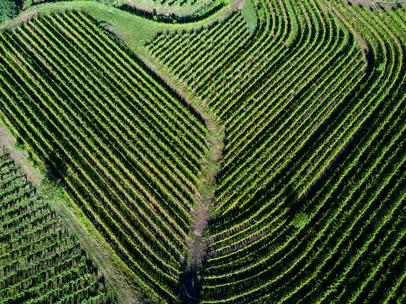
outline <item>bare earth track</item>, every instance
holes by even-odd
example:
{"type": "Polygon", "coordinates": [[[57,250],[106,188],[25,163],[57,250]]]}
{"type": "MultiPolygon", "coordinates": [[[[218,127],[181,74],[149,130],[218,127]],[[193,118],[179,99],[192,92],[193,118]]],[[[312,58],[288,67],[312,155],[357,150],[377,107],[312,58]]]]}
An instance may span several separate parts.
{"type": "Polygon", "coordinates": [[[360,5],[366,7],[375,8],[382,7],[387,9],[391,8],[395,8],[399,6],[404,7],[406,7],[406,1],[399,0],[397,1],[386,2],[382,1],[360,0],[345,0],[345,2],[354,5],[360,5]]]}
{"type": "Polygon", "coordinates": [[[103,244],[102,238],[98,233],[90,224],[86,224],[88,220],[82,213],[78,207],[66,201],[62,204],[62,198],[63,194],[47,183],[40,172],[34,166],[29,160],[27,153],[17,148],[17,142],[10,132],[4,126],[0,125],[0,149],[5,149],[10,156],[20,167],[25,174],[42,195],[46,198],[52,208],[59,216],[66,227],[68,227],[70,232],[77,237],[82,247],[97,265],[107,280],[117,292],[120,302],[124,303],[133,304],[141,303],[137,296],[138,292],[133,289],[131,282],[128,282],[127,277],[122,271],[115,258],[111,253],[107,246],[103,244]]]}
{"type": "MultiPolygon", "coordinates": [[[[180,79],[176,79],[165,70],[161,69],[158,63],[150,58],[141,55],[140,58],[146,66],[152,70],[159,76],[161,80],[186,101],[189,106],[202,117],[208,130],[206,138],[206,145],[208,149],[205,156],[202,160],[202,170],[197,181],[195,197],[195,207],[192,213],[192,220],[188,244],[188,249],[185,255],[184,266],[184,273],[181,278],[181,295],[183,303],[195,303],[199,301],[199,286],[201,266],[207,250],[207,239],[205,236],[205,230],[207,226],[216,187],[216,178],[221,166],[223,147],[224,149],[225,128],[221,119],[214,114],[204,103],[200,98],[193,94],[189,93],[185,85],[180,79]]],[[[244,4],[245,0],[238,0],[239,4],[233,10],[244,4]]]]}
{"type": "Polygon", "coordinates": [[[207,245],[204,232],[208,223],[209,211],[213,201],[216,184],[216,176],[220,168],[219,162],[221,161],[224,144],[224,128],[217,118],[211,117],[206,123],[209,130],[208,139],[208,152],[206,157],[203,161],[204,168],[198,182],[198,193],[196,193],[196,207],[192,214],[193,216],[192,232],[189,248],[187,255],[186,273],[187,273],[184,283],[185,288],[184,293],[186,303],[195,303],[199,298],[198,289],[199,291],[199,276],[201,265],[207,250],[207,245]]]}
{"type": "MultiPolygon", "coordinates": [[[[184,225],[172,252],[165,252],[176,235],[164,226],[165,235],[153,224],[158,236],[147,233],[139,238],[147,240],[140,248],[149,254],[140,254],[152,267],[139,267],[140,280],[159,292],[157,303],[288,303],[321,301],[362,302],[370,285],[377,289],[376,299],[381,298],[381,286],[391,288],[394,299],[398,288],[381,270],[388,272],[404,263],[401,251],[403,217],[395,217],[401,212],[402,198],[396,197],[405,182],[401,167],[404,161],[401,120],[405,113],[401,108],[404,101],[404,32],[396,32],[396,23],[404,30],[405,15],[384,8],[406,6],[406,1],[319,0],[253,1],[236,0],[202,26],[170,25],[164,29],[122,12],[121,23],[110,23],[102,17],[91,16],[108,24],[109,33],[141,62],[142,69],[152,74],[162,90],[169,89],[181,102],[181,109],[199,116],[199,146],[194,157],[195,170],[187,196],[188,208],[182,211],[184,225]],[[139,23],[152,30],[131,40],[126,28],[137,28],[139,23]],[[253,4],[256,22],[252,33],[245,26],[250,25],[249,4],[253,4]],[[350,286],[358,286],[360,292],[353,294],[350,286]],[[173,256],[174,266],[164,264],[173,256]],[[155,257],[154,245],[162,246],[155,257]],[[215,22],[227,17],[225,23],[220,25],[215,22]],[[144,41],[150,47],[144,51],[144,41]],[[156,30],[157,36],[148,40],[156,30]]],[[[122,303],[143,303],[148,298],[131,298],[138,290],[125,272],[121,273],[120,256],[107,248],[102,236],[72,200],[53,206],[78,236],[108,280],[112,281],[122,303]]],[[[52,184],[46,185],[32,168],[29,155],[19,151],[20,146],[6,130],[0,126],[0,147],[5,146],[27,174],[52,196],[52,184]]],[[[121,183],[127,176],[113,184],[126,199],[121,183]]],[[[134,230],[153,222],[146,216],[134,230]]],[[[73,23],[58,17],[57,26],[73,23]]],[[[186,201],[181,192],[172,202],[186,201]]],[[[100,165],[100,172],[111,169],[100,165]]],[[[188,134],[186,128],[177,135],[188,134]]],[[[100,153],[102,161],[110,160],[100,153]]],[[[172,187],[163,182],[165,190],[172,187]]]]}
{"type": "Polygon", "coordinates": [[[36,186],[40,184],[41,180],[41,176],[38,171],[34,169],[34,168],[28,161],[28,157],[24,151],[16,149],[16,141],[8,131],[0,124],[0,148],[5,148],[10,154],[11,158],[17,162],[21,167],[23,171],[33,183],[36,186]]]}

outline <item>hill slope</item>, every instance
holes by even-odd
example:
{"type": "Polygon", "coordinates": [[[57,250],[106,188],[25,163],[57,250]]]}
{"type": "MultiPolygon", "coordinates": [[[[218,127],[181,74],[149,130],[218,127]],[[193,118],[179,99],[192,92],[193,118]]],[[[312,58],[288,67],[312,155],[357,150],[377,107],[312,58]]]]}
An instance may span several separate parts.
{"type": "Polygon", "coordinates": [[[37,9],[44,14],[0,35],[0,90],[1,118],[30,152],[39,167],[63,186],[68,196],[88,217],[138,284],[148,302],[169,303],[378,303],[405,302],[405,188],[406,8],[363,7],[338,0],[259,0],[245,3],[236,0],[233,6],[198,23],[181,25],[144,21],[128,13],[101,5],[44,5],[37,9]],[[78,10],[62,13],[46,12],[65,8],[78,10]],[[149,39],[143,48],[140,41],[149,39]]]}
{"type": "Polygon", "coordinates": [[[56,302],[67,303],[114,303],[115,298],[108,294],[103,277],[99,275],[96,268],[83,251],[76,239],[72,237],[62,224],[60,219],[46,202],[42,198],[7,153],[2,152],[0,156],[0,276],[0,303],[20,303],[28,301],[32,303],[56,302]]]}
{"type": "Polygon", "coordinates": [[[209,229],[207,259],[203,268],[201,303],[242,303],[255,301],[268,303],[361,302],[379,302],[399,297],[404,283],[404,271],[405,259],[404,255],[405,151],[405,67],[404,54],[406,45],[405,26],[405,9],[372,11],[347,5],[340,1],[290,1],[258,1],[256,7],[259,19],[258,29],[252,35],[242,15],[237,12],[223,23],[190,33],[173,33],[158,36],[147,44],[150,54],[199,97],[223,122],[226,131],[223,166],[218,176],[218,182],[209,229]]]}

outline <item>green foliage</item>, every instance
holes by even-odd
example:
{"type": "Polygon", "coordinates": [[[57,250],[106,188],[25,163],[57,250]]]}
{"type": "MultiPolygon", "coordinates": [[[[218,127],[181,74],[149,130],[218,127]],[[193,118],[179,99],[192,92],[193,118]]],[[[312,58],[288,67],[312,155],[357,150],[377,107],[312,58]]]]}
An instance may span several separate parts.
{"type": "Polygon", "coordinates": [[[256,30],[253,35],[246,29],[246,12],[232,14],[223,22],[193,31],[162,33],[146,44],[147,51],[183,85],[197,95],[225,126],[225,144],[208,231],[209,239],[207,258],[202,271],[201,293],[202,303],[245,303],[382,302],[400,298],[403,275],[394,270],[405,261],[399,251],[404,240],[401,228],[406,216],[401,216],[404,181],[405,142],[402,138],[405,131],[405,60],[404,55],[406,14],[404,9],[377,11],[348,5],[341,1],[314,0],[302,1],[253,1],[259,18],[256,30]],[[381,63],[380,72],[370,67],[381,63]]]}
{"type": "Polygon", "coordinates": [[[115,303],[115,297],[110,295],[106,288],[104,278],[98,274],[97,270],[76,241],[61,223],[60,218],[54,213],[47,201],[54,199],[52,187],[47,187],[45,200],[37,192],[7,153],[3,152],[0,156],[0,234],[1,245],[0,250],[1,255],[0,264],[0,295],[2,303],[22,303],[28,300],[40,302],[91,302],[97,299],[97,303],[115,303]]]}
{"type": "Polygon", "coordinates": [[[376,71],[381,72],[383,72],[385,68],[385,67],[384,63],[379,64],[376,68],[376,71]]]}
{"type": "Polygon", "coordinates": [[[258,18],[256,9],[252,2],[254,0],[246,0],[242,9],[241,8],[241,12],[244,17],[251,32],[253,32],[256,30],[258,23],[258,18]]]}
{"type": "Polygon", "coordinates": [[[32,6],[34,0],[23,0],[22,10],[25,10],[32,6]]]}
{"type": "Polygon", "coordinates": [[[1,23],[10,19],[14,18],[18,13],[18,9],[17,4],[15,0],[0,0],[0,23],[1,23]]]}
{"type": "Polygon", "coordinates": [[[188,234],[189,211],[195,200],[196,180],[200,171],[200,162],[206,150],[205,140],[206,130],[203,120],[197,113],[192,113],[183,98],[174,92],[123,46],[121,41],[110,32],[103,31],[92,17],[80,12],[61,14],[54,14],[50,17],[39,17],[13,31],[0,33],[1,64],[6,68],[0,75],[3,85],[0,89],[2,115],[12,118],[14,131],[40,162],[40,167],[48,173],[48,178],[63,187],[70,197],[86,214],[130,271],[144,293],[159,302],[173,302],[177,297],[179,285],[177,277],[181,270],[179,257],[183,255],[188,234]],[[46,66],[41,58],[48,58],[46,66]]]}
{"type": "Polygon", "coordinates": [[[286,0],[287,9],[288,11],[288,15],[290,20],[289,23],[290,28],[289,26],[290,33],[287,39],[285,45],[289,48],[293,46],[297,40],[299,35],[298,24],[297,15],[294,10],[293,5],[296,5],[294,1],[288,0],[286,0]]]}
{"type": "Polygon", "coordinates": [[[194,24],[162,24],[93,2],[78,2],[42,5],[33,11],[45,14],[75,8],[83,11],[42,17],[1,36],[0,79],[0,113],[13,122],[12,126],[42,167],[52,171],[73,202],[86,214],[128,268],[150,301],[177,303],[181,287],[203,303],[359,303],[404,302],[404,250],[405,128],[406,110],[405,74],[406,9],[376,10],[347,4],[339,0],[273,1],[247,1],[242,10],[229,14],[224,10],[194,24]],[[197,275],[184,272],[184,259],[191,240],[192,215],[199,210],[195,203],[200,200],[210,203],[210,217],[207,230],[197,235],[207,237],[207,252],[197,275]],[[130,50],[140,53],[148,64],[152,63],[165,78],[161,80],[141,61],[130,50]],[[165,82],[178,87],[187,100],[170,90],[165,82]],[[189,99],[201,104],[202,112],[187,104],[189,99]],[[220,132],[208,132],[204,124],[212,131],[215,121],[220,132]]]}
{"type": "Polygon", "coordinates": [[[298,229],[305,227],[309,220],[309,216],[304,212],[302,211],[298,211],[300,212],[296,213],[291,223],[291,225],[298,229]]]}

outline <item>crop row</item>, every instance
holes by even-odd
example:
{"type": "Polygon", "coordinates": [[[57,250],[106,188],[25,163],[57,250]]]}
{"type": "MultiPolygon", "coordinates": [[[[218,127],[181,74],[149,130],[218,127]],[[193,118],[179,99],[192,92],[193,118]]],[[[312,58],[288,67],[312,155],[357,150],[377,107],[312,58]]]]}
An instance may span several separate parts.
{"type": "Polygon", "coordinates": [[[206,132],[203,122],[189,111],[184,103],[144,70],[140,63],[97,27],[94,21],[82,13],[66,13],[35,19],[12,31],[0,34],[0,48],[5,55],[0,59],[3,69],[0,76],[5,85],[0,90],[3,113],[10,123],[10,127],[31,151],[38,164],[63,185],[72,200],[83,209],[145,288],[146,293],[150,293],[166,301],[173,301],[177,296],[178,278],[188,236],[190,211],[194,202],[195,182],[200,169],[200,161],[206,149],[204,140],[206,132]]]}
{"type": "Polygon", "coordinates": [[[222,168],[218,176],[213,216],[208,227],[208,250],[203,268],[202,303],[291,303],[379,301],[394,299],[402,287],[402,272],[391,273],[386,267],[393,269],[405,263],[400,252],[404,238],[402,207],[404,203],[404,155],[405,85],[405,9],[398,9],[378,12],[346,5],[339,1],[310,0],[306,1],[259,1],[256,5],[259,18],[258,28],[255,33],[242,32],[246,22],[236,13],[220,24],[196,32],[159,35],[147,44],[147,49],[182,82],[186,83],[225,124],[226,136],[222,168]]]}
{"type": "Polygon", "coordinates": [[[0,297],[2,303],[19,303],[68,302],[109,303],[114,302],[114,298],[108,293],[104,283],[104,278],[98,275],[96,268],[88,258],[77,242],[62,225],[59,218],[51,209],[47,202],[37,195],[36,190],[7,153],[2,153],[0,157],[0,278],[0,297]]]}

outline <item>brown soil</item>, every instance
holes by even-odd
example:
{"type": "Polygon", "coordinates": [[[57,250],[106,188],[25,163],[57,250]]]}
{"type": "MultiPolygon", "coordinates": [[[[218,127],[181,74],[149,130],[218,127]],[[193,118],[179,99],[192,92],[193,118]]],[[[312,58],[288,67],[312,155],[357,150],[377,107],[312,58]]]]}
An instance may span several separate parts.
{"type": "Polygon", "coordinates": [[[347,28],[353,34],[355,39],[358,43],[361,48],[365,54],[369,53],[369,48],[367,43],[366,42],[357,31],[355,31],[353,27],[349,24],[341,14],[341,13],[332,7],[330,5],[329,7],[325,6],[324,6],[327,10],[338,18],[347,28]]]}
{"type": "Polygon", "coordinates": [[[225,12],[224,15],[227,16],[236,11],[242,9],[246,0],[235,0],[229,7],[225,12]]]}
{"type": "Polygon", "coordinates": [[[114,289],[120,303],[133,304],[144,302],[137,297],[139,293],[134,287],[134,284],[127,279],[128,276],[124,273],[123,268],[119,265],[114,256],[114,252],[108,246],[79,208],[59,197],[60,193],[54,198],[55,189],[51,188],[46,188],[51,186],[44,185],[42,175],[29,161],[27,153],[16,148],[16,140],[12,135],[4,126],[0,125],[0,149],[4,148],[10,155],[13,160],[20,166],[23,171],[44,197],[50,193],[52,193],[47,199],[54,211],[58,214],[65,225],[79,240],[82,247],[96,264],[101,272],[114,289]]]}
{"type": "Polygon", "coordinates": [[[208,221],[208,206],[200,206],[196,212],[196,218],[197,220],[193,234],[194,239],[191,247],[189,259],[189,268],[195,268],[199,267],[201,260],[201,254],[205,251],[205,247],[203,237],[203,232],[207,225],[208,221]]]}
{"type": "Polygon", "coordinates": [[[243,6],[246,0],[237,0],[231,5],[231,9],[234,10],[242,9],[243,6]]]}
{"type": "Polygon", "coordinates": [[[399,5],[403,7],[406,7],[406,1],[399,1],[387,2],[379,1],[373,0],[375,1],[367,0],[345,0],[346,3],[350,3],[353,5],[360,5],[365,7],[376,8],[383,7],[381,8],[389,9],[398,7],[399,5]]]}
{"type": "Polygon", "coordinates": [[[11,158],[18,164],[19,164],[22,170],[33,183],[35,186],[39,185],[42,179],[41,174],[30,164],[28,160],[28,156],[26,152],[16,149],[16,140],[6,128],[0,125],[0,147],[4,147],[8,153],[10,153],[11,158]]]}

